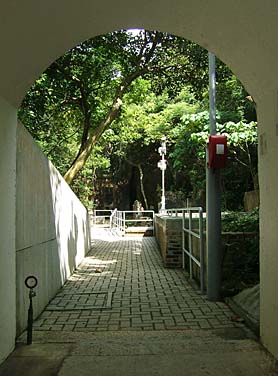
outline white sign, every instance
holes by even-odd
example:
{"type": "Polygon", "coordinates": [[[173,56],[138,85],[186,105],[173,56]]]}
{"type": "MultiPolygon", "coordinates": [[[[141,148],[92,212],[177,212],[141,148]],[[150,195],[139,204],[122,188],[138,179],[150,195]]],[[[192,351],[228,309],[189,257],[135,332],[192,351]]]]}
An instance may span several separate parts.
{"type": "Polygon", "coordinates": [[[219,155],[224,155],[224,149],[225,151],[224,144],[216,144],[216,154],[219,155]]]}
{"type": "Polygon", "coordinates": [[[160,168],[162,170],[166,170],[166,160],[160,160],[157,164],[158,168],[160,168]]]}

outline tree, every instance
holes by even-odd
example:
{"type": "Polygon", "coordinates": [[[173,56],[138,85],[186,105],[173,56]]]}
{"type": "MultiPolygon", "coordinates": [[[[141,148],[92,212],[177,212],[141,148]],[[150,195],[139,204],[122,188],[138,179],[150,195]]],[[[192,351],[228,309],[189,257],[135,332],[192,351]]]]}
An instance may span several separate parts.
{"type": "MultiPolygon", "coordinates": [[[[207,114],[208,103],[207,76],[208,72],[207,51],[192,43],[181,38],[158,32],[142,31],[134,33],[123,30],[88,40],[68,52],[50,66],[33,86],[26,97],[19,112],[19,117],[55,164],[71,184],[76,193],[90,200],[94,195],[92,182],[97,176],[110,174],[117,183],[127,163],[141,175],[140,183],[142,199],[147,204],[154,202],[145,186],[148,182],[148,173],[156,168],[158,156],[156,152],[161,136],[166,135],[168,139],[169,161],[167,172],[173,190],[183,189],[186,194],[203,186],[204,176],[203,160],[204,156],[203,142],[200,133],[205,130],[208,123],[207,114]],[[78,173],[79,179],[73,180],[78,173]]],[[[246,100],[247,93],[233,74],[221,61],[217,60],[217,85],[218,101],[217,106],[221,113],[221,123],[255,120],[254,103],[246,100]]],[[[246,164],[250,163],[244,158],[247,154],[235,147],[236,154],[232,154],[246,164]]],[[[254,160],[253,146],[247,141],[251,159],[254,160]]]]}
{"type": "MultiPolygon", "coordinates": [[[[201,111],[202,103],[198,104],[190,92],[189,88],[183,89],[176,97],[171,99],[166,93],[160,96],[155,95],[151,89],[151,82],[142,79],[140,85],[137,83],[141,97],[134,101],[134,91],[130,92],[122,108],[121,114],[111,128],[104,134],[112,145],[110,160],[111,173],[115,178],[121,176],[120,170],[125,170],[125,160],[134,166],[141,166],[144,176],[148,176],[148,172],[152,175],[153,185],[149,188],[146,180],[144,184],[144,190],[147,201],[153,205],[153,201],[150,196],[159,176],[154,173],[157,169],[158,156],[157,151],[161,137],[166,134],[168,151],[167,186],[173,191],[182,191],[185,197],[199,197],[205,190],[205,151],[209,133],[209,111],[201,111]]],[[[245,191],[256,187],[257,165],[257,124],[253,122],[248,123],[242,117],[242,111],[236,112],[236,119],[243,119],[237,123],[230,120],[235,117],[234,112],[218,112],[217,118],[218,122],[217,127],[218,133],[227,135],[229,144],[229,157],[228,166],[222,173],[222,184],[225,189],[223,195],[226,208],[238,208],[242,203],[242,197],[245,191]],[[232,183],[236,190],[230,189],[232,183]]]]}
{"type": "MultiPolygon", "coordinates": [[[[132,83],[140,77],[144,77],[151,80],[153,90],[157,93],[162,92],[166,87],[168,95],[173,96],[185,85],[190,83],[196,95],[202,93],[206,84],[203,79],[206,75],[207,57],[205,50],[194,44],[181,38],[160,32],[143,30],[136,34],[122,30],[94,38],[83,43],[68,52],[51,65],[30,91],[24,101],[19,115],[28,126],[34,130],[34,117],[36,117],[35,123],[40,122],[39,128],[46,126],[57,129],[57,149],[62,139],[72,136],[79,144],[74,156],[69,167],[64,176],[67,182],[71,183],[76,175],[81,171],[102,134],[118,116],[126,93],[133,88],[132,83]],[[70,128],[70,133],[64,130],[70,128]]],[[[51,152],[56,150],[54,145],[51,152]]]]}

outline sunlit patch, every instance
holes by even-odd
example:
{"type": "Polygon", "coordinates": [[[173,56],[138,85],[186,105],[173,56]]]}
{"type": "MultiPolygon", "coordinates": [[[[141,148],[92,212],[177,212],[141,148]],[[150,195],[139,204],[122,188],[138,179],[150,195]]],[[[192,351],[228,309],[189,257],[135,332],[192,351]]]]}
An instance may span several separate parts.
{"type": "Polygon", "coordinates": [[[127,32],[133,36],[139,36],[143,29],[128,29],[127,32]]]}
{"type": "Polygon", "coordinates": [[[93,259],[89,259],[91,258],[85,260],[87,261],[83,264],[86,265],[90,265],[95,266],[95,267],[108,265],[116,263],[117,261],[116,259],[110,260],[93,259]]]}
{"type": "Polygon", "coordinates": [[[106,276],[111,275],[114,273],[111,271],[103,271],[101,274],[101,276],[106,276]]]}

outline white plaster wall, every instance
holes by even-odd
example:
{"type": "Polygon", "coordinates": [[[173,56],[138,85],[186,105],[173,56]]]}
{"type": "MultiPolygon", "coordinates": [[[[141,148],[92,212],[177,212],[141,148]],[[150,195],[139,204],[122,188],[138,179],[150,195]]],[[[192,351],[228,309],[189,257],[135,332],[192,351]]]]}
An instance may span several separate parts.
{"type": "Polygon", "coordinates": [[[27,312],[29,303],[27,290],[23,283],[27,275],[35,275],[38,279],[37,295],[34,299],[34,316],[38,316],[50,300],[65,282],[72,272],[80,263],[90,248],[89,226],[87,212],[85,208],[71,190],[59,173],[43,154],[25,128],[19,123],[17,134],[17,183],[16,192],[17,196],[16,205],[16,265],[17,279],[16,283],[17,289],[16,298],[17,335],[25,329],[27,321],[27,312]]]}
{"type": "Polygon", "coordinates": [[[81,4],[73,0],[51,0],[40,2],[33,0],[26,2],[15,2],[8,0],[2,0],[0,7],[1,20],[0,25],[0,43],[5,49],[5,58],[0,61],[1,82],[0,94],[12,103],[18,106],[28,88],[45,68],[68,49],[93,36],[122,28],[138,28],[155,29],[179,35],[192,40],[216,53],[221,59],[231,67],[255,97],[268,90],[269,85],[278,84],[278,75],[272,76],[270,72],[277,72],[278,40],[277,36],[278,30],[278,0],[213,0],[208,1],[200,0],[143,0],[139,1],[127,0],[112,1],[82,0],[81,4]]]}
{"type": "Polygon", "coordinates": [[[12,108],[10,105],[0,98],[0,132],[1,136],[0,159],[0,230],[1,234],[0,249],[0,331],[1,335],[0,342],[0,363],[4,360],[13,349],[15,341],[15,319],[16,315],[15,304],[15,216],[16,158],[16,109],[12,108]]]}
{"type": "Polygon", "coordinates": [[[260,198],[261,202],[260,215],[260,281],[260,316],[261,338],[263,343],[275,356],[278,360],[278,91],[272,91],[269,96],[265,96],[264,100],[258,103],[259,108],[264,110],[259,112],[259,123],[265,126],[260,125],[259,140],[259,144],[260,198]]]}

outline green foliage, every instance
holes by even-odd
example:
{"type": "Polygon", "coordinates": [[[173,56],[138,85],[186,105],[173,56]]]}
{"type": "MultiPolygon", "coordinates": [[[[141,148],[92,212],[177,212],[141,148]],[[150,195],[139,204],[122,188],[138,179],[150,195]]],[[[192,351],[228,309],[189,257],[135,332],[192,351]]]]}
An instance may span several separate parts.
{"type": "Polygon", "coordinates": [[[259,209],[257,208],[249,212],[238,212],[240,211],[232,212],[227,212],[222,214],[222,231],[227,232],[254,232],[259,233],[259,209]]]}
{"type": "MultiPolygon", "coordinates": [[[[38,142],[43,150],[63,174],[68,170],[91,133],[95,131],[107,113],[120,86],[128,76],[140,71],[136,80],[132,80],[125,93],[118,117],[110,127],[104,131],[73,187],[75,191],[86,204],[91,203],[95,193],[95,182],[98,176],[112,176],[114,184],[124,181],[124,176],[131,166],[140,164],[147,174],[157,171],[158,149],[162,135],[167,136],[168,162],[167,175],[168,187],[189,196],[204,189],[205,179],[205,145],[207,141],[209,120],[208,107],[208,64],[207,51],[192,42],[164,33],[143,30],[137,33],[122,30],[93,38],[84,42],[68,52],[51,65],[33,86],[25,98],[19,111],[19,118],[38,142]]],[[[238,207],[244,188],[251,187],[257,173],[256,162],[257,137],[254,110],[254,104],[246,99],[247,94],[241,84],[232,73],[221,61],[217,59],[217,80],[218,132],[228,135],[230,154],[229,167],[223,173],[223,186],[225,190],[225,207],[232,208],[238,207]],[[230,190],[225,181],[239,189],[230,190]],[[238,165],[243,166],[238,173],[238,165]]],[[[159,185],[158,179],[153,185],[159,185]]]]}
{"type": "Polygon", "coordinates": [[[226,234],[226,240],[223,244],[223,272],[222,289],[224,295],[233,295],[246,288],[247,287],[256,285],[259,281],[259,209],[255,209],[247,213],[245,212],[229,212],[222,214],[222,232],[233,233],[233,235],[226,234]],[[237,235],[237,233],[246,233],[243,235],[237,235]]]}
{"type": "MultiPolygon", "coordinates": [[[[218,113],[217,133],[227,135],[229,151],[229,159],[227,168],[222,171],[223,205],[224,208],[239,208],[243,201],[243,197],[244,191],[257,188],[256,182],[257,170],[257,124],[254,122],[247,123],[243,121],[236,123],[229,121],[225,123],[220,123],[222,119],[227,119],[227,114],[218,113]],[[236,189],[230,190],[231,182],[233,182],[236,189]]],[[[190,191],[205,191],[205,151],[209,136],[209,114],[206,110],[192,114],[186,114],[181,117],[181,123],[170,131],[169,135],[173,145],[170,155],[173,164],[173,168],[180,173],[185,170],[190,183],[187,188],[190,191]]]]}

